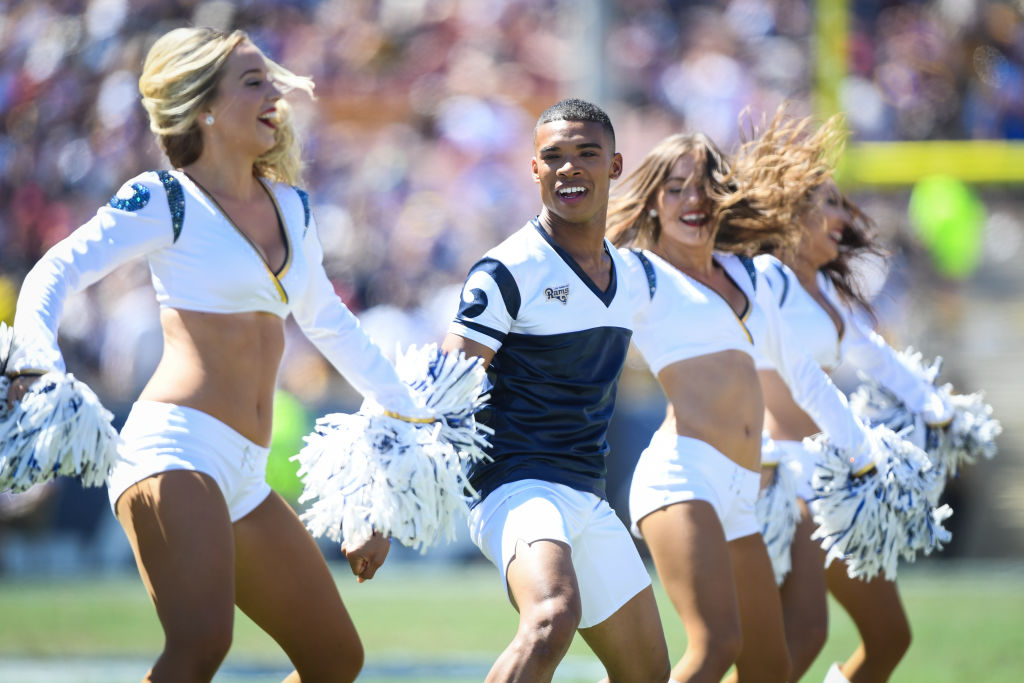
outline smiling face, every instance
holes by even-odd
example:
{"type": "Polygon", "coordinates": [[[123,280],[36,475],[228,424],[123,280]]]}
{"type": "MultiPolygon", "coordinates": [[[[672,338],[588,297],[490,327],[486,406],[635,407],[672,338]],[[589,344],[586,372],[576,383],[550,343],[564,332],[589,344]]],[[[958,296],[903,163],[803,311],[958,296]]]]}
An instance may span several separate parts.
{"type": "Polygon", "coordinates": [[[704,188],[705,161],[702,155],[696,150],[680,157],[671,168],[667,177],[655,192],[648,207],[657,211],[661,229],[659,241],[670,240],[687,246],[702,246],[714,238],[711,205],[704,188]]]}
{"type": "Polygon", "coordinates": [[[199,121],[206,141],[247,156],[259,157],[275,145],[276,109],[275,104],[281,95],[280,91],[269,77],[263,55],[252,43],[243,40],[231,53],[225,62],[222,77],[217,88],[217,93],[206,110],[200,114],[199,121]],[[212,114],[214,121],[212,125],[205,124],[207,114],[212,114]]]}
{"type": "Polygon", "coordinates": [[[553,217],[569,223],[580,224],[598,221],[603,232],[611,181],[621,175],[622,165],[621,155],[614,151],[611,137],[600,123],[588,121],[574,121],[559,120],[538,125],[535,135],[535,155],[531,162],[534,179],[540,187],[542,202],[547,212],[553,217]]]}
{"type": "Polygon", "coordinates": [[[803,227],[797,252],[798,258],[811,264],[817,269],[836,259],[839,255],[839,245],[848,216],[842,204],[841,195],[832,179],[813,188],[809,201],[810,206],[801,219],[803,227]]]}

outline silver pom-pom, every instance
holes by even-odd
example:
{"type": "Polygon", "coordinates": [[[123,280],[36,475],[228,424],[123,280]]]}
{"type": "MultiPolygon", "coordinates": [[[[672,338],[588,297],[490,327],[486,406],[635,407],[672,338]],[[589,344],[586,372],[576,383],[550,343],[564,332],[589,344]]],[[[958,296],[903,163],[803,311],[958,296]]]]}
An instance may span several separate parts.
{"type": "MultiPolygon", "coordinates": [[[[111,468],[116,460],[119,436],[111,424],[113,416],[103,406],[89,387],[70,374],[51,372],[39,377],[19,400],[7,405],[10,382],[5,376],[0,382],[0,485],[0,491],[21,492],[57,476],[77,476],[85,486],[105,486],[111,468]]],[[[18,346],[13,331],[6,324],[0,322],[0,367],[6,368],[7,362],[18,346]]]]}
{"type": "Polygon", "coordinates": [[[434,344],[400,353],[395,365],[401,379],[411,386],[418,404],[435,420],[428,423],[409,422],[386,415],[380,407],[368,401],[356,414],[333,413],[318,419],[315,431],[305,438],[306,446],[296,455],[305,489],[299,502],[314,502],[301,516],[313,536],[325,536],[335,541],[368,539],[375,531],[423,552],[440,538],[455,539],[455,526],[476,495],[464,474],[471,464],[488,457],[484,452],[488,428],[475,422],[475,415],[487,397],[480,392],[486,374],[479,359],[440,352],[434,344]]]}
{"type": "Polygon", "coordinates": [[[793,462],[792,458],[783,455],[774,470],[774,476],[771,483],[760,491],[755,510],[772,564],[777,585],[781,585],[792,566],[791,555],[791,548],[796,528],[800,521],[801,511],[798,502],[797,487],[799,464],[793,462]]]}
{"type": "MultiPolygon", "coordinates": [[[[921,415],[912,411],[890,391],[870,377],[862,377],[863,383],[850,397],[851,410],[863,420],[871,424],[885,425],[924,450],[935,464],[949,476],[956,476],[962,466],[976,462],[980,458],[991,459],[997,451],[996,439],[1002,431],[1001,423],[992,417],[992,407],[984,402],[982,392],[959,396],[952,393],[952,385],[947,384],[937,387],[944,403],[952,408],[952,420],[946,427],[927,426],[921,415]]],[[[940,373],[942,358],[936,358],[930,365],[924,362],[922,355],[910,347],[898,354],[901,364],[920,379],[934,385],[940,373]]]]}
{"type": "Polygon", "coordinates": [[[860,476],[854,475],[848,453],[836,448],[822,435],[803,440],[806,449],[819,455],[812,483],[817,497],[809,503],[817,526],[812,536],[826,552],[826,567],[836,558],[847,563],[849,577],[870,580],[881,572],[890,580],[895,580],[899,559],[914,561],[919,553],[929,554],[950,540],[952,534],[941,525],[953,512],[947,505],[936,509],[933,502],[944,481],[944,473],[918,448],[884,427],[873,427],[870,442],[876,446],[875,468],[860,476]]]}

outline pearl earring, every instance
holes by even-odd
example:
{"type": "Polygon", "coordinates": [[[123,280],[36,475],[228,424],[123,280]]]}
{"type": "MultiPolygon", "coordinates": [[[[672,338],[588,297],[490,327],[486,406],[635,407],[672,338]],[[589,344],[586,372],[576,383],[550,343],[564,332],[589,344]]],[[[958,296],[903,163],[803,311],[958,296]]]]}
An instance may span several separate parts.
{"type": "Polygon", "coordinates": [[[653,208],[648,211],[649,218],[656,218],[658,217],[658,213],[656,209],[653,208]]]}
{"type": "Polygon", "coordinates": [[[204,121],[206,125],[211,126],[214,124],[215,120],[214,116],[211,114],[207,114],[205,117],[204,121]]]}

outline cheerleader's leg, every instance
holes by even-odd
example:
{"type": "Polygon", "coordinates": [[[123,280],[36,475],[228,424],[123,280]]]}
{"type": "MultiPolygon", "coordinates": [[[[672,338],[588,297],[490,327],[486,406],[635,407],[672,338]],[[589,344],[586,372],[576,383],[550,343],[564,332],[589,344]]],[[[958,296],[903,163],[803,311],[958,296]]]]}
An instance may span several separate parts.
{"type": "Polygon", "coordinates": [[[826,570],[826,577],[829,590],[851,617],[861,637],[861,642],[857,649],[841,666],[842,674],[853,683],[878,683],[887,681],[910,646],[911,636],[909,621],[902,605],[896,583],[879,576],[869,581],[850,578],[843,562],[835,561],[826,570]]]}
{"type": "Polygon", "coordinates": [[[271,493],[261,504],[234,524],[236,602],[240,609],[273,638],[283,648],[296,670],[286,681],[350,681],[355,679],[363,665],[364,651],[355,627],[344,605],[326,562],[314,540],[291,507],[276,493],[271,493]]]}
{"type": "Polygon", "coordinates": [[[824,569],[825,552],[811,538],[815,525],[802,500],[800,504],[805,513],[797,527],[791,548],[792,568],[780,588],[787,640],[793,668],[791,679],[798,680],[811,666],[826,642],[828,629],[827,592],[824,569]]]}
{"type": "Polygon", "coordinates": [[[145,681],[210,681],[231,645],[234,613],[234,545],[229,512],[221,491],[209,475],[191,470],[173,470],[151,476],[130,486],[117,500],[116,511],[133,550],[141,577],[154,604],[165,635],[164,648],[145,681]]]}

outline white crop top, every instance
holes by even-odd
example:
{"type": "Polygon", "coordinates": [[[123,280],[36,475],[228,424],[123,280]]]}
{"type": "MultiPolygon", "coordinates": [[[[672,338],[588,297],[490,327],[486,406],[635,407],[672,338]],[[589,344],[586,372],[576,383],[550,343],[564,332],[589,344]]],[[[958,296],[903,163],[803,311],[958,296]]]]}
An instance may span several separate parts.
{"type": "MultiPolygon", "coordinates": [[[[818,287],[842,319],[843,331],[841,336],[831,318],[803,287],[792,270],[772,256],[765,255],[755,258],[755,266],[768,283],[779,306],[783,322],[790,332],[819,364],[827,370],[833,369],[843,362],[848,362],[892,391],[913,411],[921,411],[935,388],[929,383],[917,377],[901,363],[895,350],[841,299],[830,279],[822,271],[817,274],[818,287]]],[[[763,367],[772,368],[771,362],[766,362],[763,367]]]]}
{"type": "Polygon", "coordinates": [[[398,379],[393,367],[362,330],[358,320],[340,300],[322,266],[323,253],[306,193],[298,188],[261,179],[275,205],[286,246],[285,264],[275,273],[252,242],[227,217],[212,198],[181,171],[148,171],[128,181],[95,216],[49,250],[26,276],[18,301],[14,325],[21,351],[9,362],[8,371],[41,370],[66,370],[57,342],[57,326],[67,297],[91,285],[121,265],[141,256],[147,258],[160,307],[217,313],[268,312],[284,319],[290,312],[307,337],[362,395],[374,398],[383,406],[407,415],[414,411],[407,386],[398,379]]]}
{"type": "MultiPolygon", "coordinates": [[[[756,357],[755,340],[765,335],[765,318],[756,303],[751,275],[738,256],[716,252],[715,259],[746,296],[748,304],[742,316],[738,316],[722,296],[712,289],[685,274],[651,251],[643,250],[642,254],[654,268],[656,289],[648,305],[639,309],[634,316],[634,341],[654,375],[673,362],[727,350],[739,350],[756,357]]],[[[646,282],[647,276],[640,259],[628,250],[619,249],[630,271],[631,282],[646,282]]]]}
{"type": "MultiPolygon", "coordinates": [[[[649,305],[638,310],[634,317],[634,341],[654,374],[674,362],[731,349],[745,351],[759,365],[763,363],[762,357],[771,361],[789,387],[796,401],[839,447],[855,449],[864,441],[863,427],[850,411],[845,397],[784,327],[772,292],[750,261],[731,254],[716,253],[714,257],[747,298],[747,310],[739,317],[721,295],[686,275],[653,253],[645,250],[641,253],[652,264],[657,280],[655,292],[649,305]]],[[[640,278],[644,268],[634,253],[623,256],[631,270],[631,277],[640,278]]]]}

